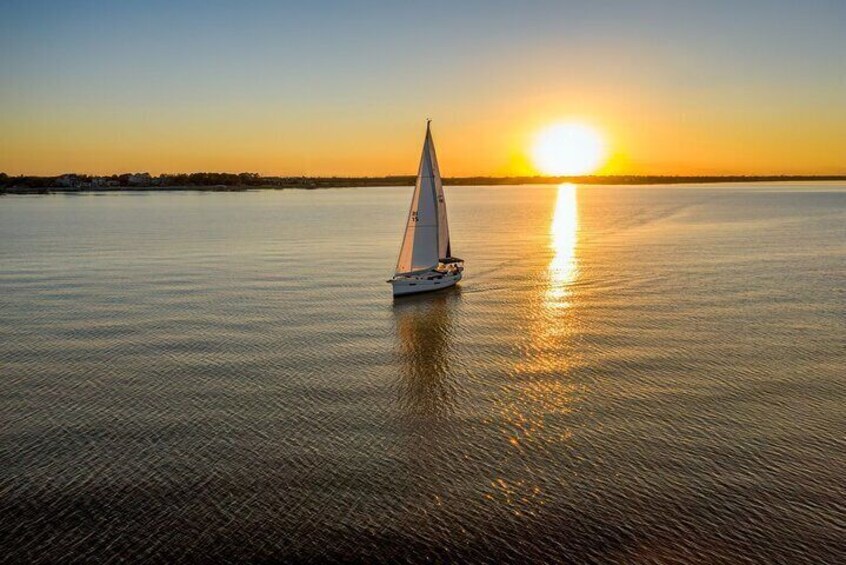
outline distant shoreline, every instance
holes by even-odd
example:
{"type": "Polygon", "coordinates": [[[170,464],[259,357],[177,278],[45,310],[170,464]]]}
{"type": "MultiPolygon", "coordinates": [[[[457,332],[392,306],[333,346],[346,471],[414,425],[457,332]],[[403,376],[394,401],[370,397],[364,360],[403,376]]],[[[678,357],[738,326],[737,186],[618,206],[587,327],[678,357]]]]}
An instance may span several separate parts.
{"type": "MultiPolygon", "coordinates": [[[[195,173],[194,174],[152,177],[146,174],[103,177],[93,177],[82,175],[63,175],[59,177],[18,177],[0,176],[0,194],[35,194],[105,192],[202,191],[217,192],[237,192],[251,190],[315,189],[334,188],[414,186],[415,176],[357,177],[261,177],[255,174],[195,173]]],[[[784,182],[846,181],[846,175],[810,175],[688,176],[620,175],[555,177],[533,176],[505,177],[456,177],[442,179],[446,186],[546,185],[563,183],[605,185],[649,185],[784,182]]]]}

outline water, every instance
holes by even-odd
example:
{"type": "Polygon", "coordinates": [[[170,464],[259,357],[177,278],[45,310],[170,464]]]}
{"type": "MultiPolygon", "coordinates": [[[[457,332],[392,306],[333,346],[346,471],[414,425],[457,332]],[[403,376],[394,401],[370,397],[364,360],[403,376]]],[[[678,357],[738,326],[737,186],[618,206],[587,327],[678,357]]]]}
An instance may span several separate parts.
{"type": "Polygon", "coordinates": [[[844,373],[846,332],[846,184],[644,187],[459,187],[447,189],[454,251],[467,261],[466,280],[455,290],[392,302],[386,280],[391,273],[411,192],[406,188],[231,193],[168,193],[5,197],[0,200],[0,439],[0,544],[9,562],[269,560],[322,561],[836,561],[846,552],[844,373]]]}

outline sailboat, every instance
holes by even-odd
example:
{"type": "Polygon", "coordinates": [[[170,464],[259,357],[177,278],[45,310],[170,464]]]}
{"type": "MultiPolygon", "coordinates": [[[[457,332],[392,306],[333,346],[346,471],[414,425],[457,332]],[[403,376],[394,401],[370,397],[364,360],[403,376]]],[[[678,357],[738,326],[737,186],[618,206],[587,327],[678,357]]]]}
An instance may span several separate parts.
{"type": "Polygon", "coordinates": [[[427,120],[426,134],[417,178],[394,276],[388,282],[392,285],[394,297],[444,289],[453,286],[461,280],[464,269],[463,260],[452,256],[447,214],[443,188],[430,127],[430,120],[427,120]]]}

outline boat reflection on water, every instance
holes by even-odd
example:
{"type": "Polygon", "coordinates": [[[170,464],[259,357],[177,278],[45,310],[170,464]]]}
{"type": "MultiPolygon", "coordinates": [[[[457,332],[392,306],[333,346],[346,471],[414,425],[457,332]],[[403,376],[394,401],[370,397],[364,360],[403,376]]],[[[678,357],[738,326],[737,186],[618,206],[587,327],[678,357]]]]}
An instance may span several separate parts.
{"type": "Polygon", "coordinates": [[[401,369],[401,377],[399,385],[399,402],[405,417],[428,417],[445,415],[451,412],[454,406],[456,394],[455,382],[451,373],[451,361],[454,311],[460,302],[461,288],[451,288],[435,293],[406,297],[394,304],[396,351],[401,369]]]}
{"type": "Polygon", "coordinates": [[[397,456],[392,472],[392,478],[404,500],[413,499],[419,511],[402,511],[402,527],[415,532],[432,532],[432,517],[441,514],[444,507],[449,507],[448,478],[455,469],[454,450],[458,446],[456,434],[467,432],[455,426],[458,396],[457,382],[463,377],[455,374],[459,363],[455,356],[455,321],[460,315],[461,290],[457,286],[434,293],[408,296],[394,302],[393,310],[395,327],[394,364],[400,369],[396,382],[396,420],[391,428],[397,442],[392,446],[397,456]]]}

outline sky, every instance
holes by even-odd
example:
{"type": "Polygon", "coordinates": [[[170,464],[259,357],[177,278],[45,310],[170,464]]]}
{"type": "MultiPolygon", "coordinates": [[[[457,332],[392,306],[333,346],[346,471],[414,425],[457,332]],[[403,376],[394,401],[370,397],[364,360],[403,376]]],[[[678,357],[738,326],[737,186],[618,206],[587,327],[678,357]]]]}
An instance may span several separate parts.
{"type": "Polygon", "coordinates": [[[303,1],[0,1],[0,171],[16,174],[227,171],[282,175],[408,175],[415,174],[427,118],[431,118],[442,173],[446,176],[535,174],[529,151],[535,132],[550,124],[571,119],[599,130],[610,154],[600,174],[846,174],[846,0],[630,0],[361,2],[303,1]]]}

